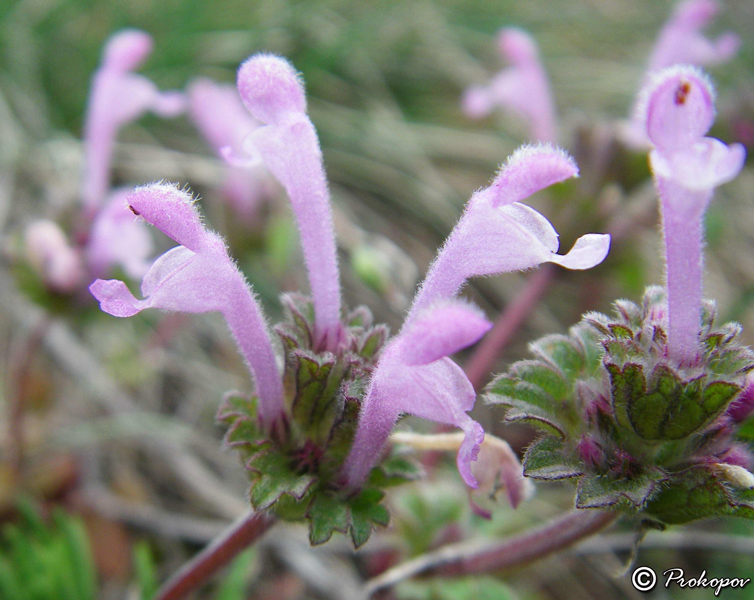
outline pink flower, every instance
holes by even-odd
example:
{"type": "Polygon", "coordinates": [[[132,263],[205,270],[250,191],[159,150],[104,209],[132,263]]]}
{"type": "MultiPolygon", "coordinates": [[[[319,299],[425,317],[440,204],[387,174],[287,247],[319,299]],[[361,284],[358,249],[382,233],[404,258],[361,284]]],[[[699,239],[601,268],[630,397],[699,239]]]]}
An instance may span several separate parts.
{"type": "Polygon", "coordinates": [[[712,20],[718,12],[718,4],[713,0],[686,0],[677,4],[675,11],[663,28],[659,35],[649,61],[648,73],[653,73],[676,64],[691,64],[701,66],[711,66],[727,62],[735,55],[740,45],[740,37],[732,32],[725,32],[714,41],[705,37],[702,31],[712,20]]]}
{"type": "Polygon", "coordinates": [[[176,92],[161,93],[147,77],[131,73],[144,62],[152,51],[152,41],[149,35],[141,31],[126,29],[112,36],[105,47],[101,65],[93,77],[84,131],[84,138],[86,167],[83,184],[83,204],[88,215],[93,215],[103,203],[109,190],[110,168],[115,139],[120,128],[150,110],[161,116],[172,117],[182,112],[184,107],[183,94],[176,92]]]}
{"type": "Polygon", "coordinates": [[[143,277],[149,268],[151,262],[149,258],[153,247],[150,233],[128,208],[127,199],[132,190],[120,189],[113,192],[106,204],[97,214],[92,223],[85,249],[85,258],[91,278],[105,276],[116,265],[121,265],[128,276],[135,279],[143,277]]]}
{"type": "Polygon", "coordinates": [[[532,141],[555,142],[557,138],[553,100],[546,74],[540,60],[535,42],[526,32],[515,28],[507,28],[500,31],[497,39],[501,56],[511,65],[495,75],[487,85],[473,86],[467,89],[462,98],[462,108],[465,114],[471,118],[480,118],[486,116],[499,106],[523,117],[528,121],[532,141]]]}
{"type": "Polygon", "coordinates": [[[80,252],[70,245],[64,233],[55,222],[48,220],[37,220],[27,227],[25,233],[25,243],[29,261],[49,289],[59,293],[68,294],[76,291],[83,282],[85,277],[85,270],[80,252]]]}
{"type": "Polygon", "coordinates": [[[455,298],[468,278],[530,268],[545,262],[555,262],[573,270],[590,268],[604,260],[609,248],[609,235],[589,234],[579,239],[567,256],[558,255],[557,233],[542,215],[519,202],[543,188],[577,174],[578,170],[572,159],[560,150],[545,145],[520,149],[512,155],[491,186],[475,193],[468,204],[465,213],[440,250],[415,298],[401,332],[387,346],[375,370],[363,404],[355,440],[344,469],[347,484],[354,487],[361,485],[379,456],[378,449],[383,446],[400,414],[407,413],[461,428],[467,434],[458,454],[459,471],[468,485],[477,487],[470,465],[476,458],[483,436],[482,428],[465,413],[474,406],[475,392],[467,377],[447,356],[479,340],[490,326],[477,309],[455,298]]]}
{"type": "Polygon", "coordinates": [[[253,221],[260,203],[270,192],[267,181],[268,176],[258,156],[255,161],[242,161],[238,159],[249,152],[247,141],[250,136],[261,124],[251,116],[244,106],[236,88],[231,85],[219,85],[208,79],[197,79],[190,86],[188,91],[189,113],[196,126],[218,155],[229,160],[223,192],[230,202],[236,214],[247,222],[253,221]]]}
{"type": "Polygon", "coordinates": [[[728,146],[716,139],[704,137],[714,121],[714,93],[708,78],[695,67],[679,66],[667,69],[657,74],[643,92],[643,112],[647,136],[654,146],[649,158],[660,200],[666,259],[666,274],[668,301],[668,348],[670,356],[681,364],[692,364],[698,359],[702,287],[703,214],[712,198],[714,188],[735,178],[743,167],[745,152],[740,143],[728,146]]]}
{"type": "Polygon", "coordinates": [[[118,280],[97,280],[88,288],[100,302],[102,310],[118,317],[129,317],[147,308],[159,308],[167,310],[195,313],[218,311],[223,315],[252,372],[260,401],[260,421],[271,428],[283,412],[283,390],[269,329],[260,308],[245,279],[229,256],[223,240],[205,228],[189,194],[169,184],[153,184],[136,189],[128,198],[130,209],[180,244],[157,259],[145,275],[141,286],[144,299],[140,300],[134,297],[123,282],[118,280]]]}
{"type": "Polygon", "coordinates": [[[255,130],[250,141],[268,169],[281,183],[288,193],[296,219],[310,282],[315,312],[316,344],[318,348],[336,351],[342,339],[342,329],[340,321],[341,298],[336,248],[329,194],[322,158],[316,131],[307,114],[304,89],[298,73],[286,60],[272,55],[260,54],[252,57],[242,64],[238,73],[238,86],[241,98],[253,117],[266,125],[255,130]]]}
{"type": "MultiPolygon", "coordinates": [[[[706,25],[710,23],[718,11],[718,4],[713,0],[686,0],[678,3],[673,14],[661,31],[651,55],[642,88],[650,86],[652,76],[661,70],[679,64],[703,66],[712,66],[726,62],[736,54],[740,44],[739,36],[732,32],[726,32],[713,41],[705,37],[702,31],[706,25]]],[[[640,95],[637,103],[634,107],[631,120],[624,128],[622,133],[628,145],[638,148],[646,147],[649,142],[646,137],[640,95]]]]}
{"type": "Polygon", "coordinates": [[[565,152],[547,145],[522,147],[513,154],[490,186],[475,193],[470,200],[462,217],[439,252],[414,300],[407,322],[417,313],[439,299],[451,297],[458,293],[468,278],[533,268],[544,262],[553,262],[570,269],[588,269],[603,261],[609,249],[610,235],[588,234],[578,239],[569,254],[558,255],[558,234],[546,218],[536,211],[520,202],[539,190],[579,174],[575,163],[565,152]]]}
{"type": "Polygon", "coordinates": [[[476,397],[474,389],[462,370],[448,356],[474,343],[486,333],[491,325],[477,308],[458,299],[449,299],[435,304],[423,311],[386,346],[375,370],[361,408],[359,424],[352,448],[342,471],[348,486],[357,487],[363,483],[376,462],[399,416],[406,413],[437,422],[459,427],[467,434],[458,452],[457,462],[460,473],[469,486],[476,487],[477,483],[472,473],[470,463],[475,460],[484,437],[483,428],[465,413],[473,408],[476,397]]]}

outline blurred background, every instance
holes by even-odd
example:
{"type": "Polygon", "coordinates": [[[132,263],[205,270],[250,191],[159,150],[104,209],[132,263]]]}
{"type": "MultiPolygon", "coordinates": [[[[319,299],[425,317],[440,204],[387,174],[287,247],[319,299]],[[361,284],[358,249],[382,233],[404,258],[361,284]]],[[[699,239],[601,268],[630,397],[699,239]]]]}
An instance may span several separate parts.
{"type": "MultiPolygon", "coordinates": [[[[458,102],[465,87],[485,82],[504,66],[494,40],[500,27],[517,25],[534,36],[550,79],[558,116],[560,144],[577,158],[582,176],[538,195],[531,201],[559,230],[563,252],[584,232],[614,233],[613,249],[604,264],[588,272],[553,271],[538,302],[500,354],[492,373],[527,355],[526,343],[546,333],[565,332],[587,310],[607,311],[617,297],[638,300],[645,285],[662,283],[656,201],[644,153],[629,150],[617,140],[617,125],[629,117],[657,33],[671,12],[674,3],[654,0],[488,1],[460,0],[369,2],[224,1],[4,0],[0,5],[0,390],[0,513],[6,525],[0,540],[0,591],[8,572],[40,573],[46,568],[77,574],[79,590],[98,598],[141,598],[245,510],[245,475],[235,456],[222,448],[214,416],[221,396],[230,389],[249,390],[249,377],[219,314],[191,316],[150,312],[123,321],[106,315],[84,296],[63,301],[46,292],[24,269],[23,228],[40,216],[70,223],[79,199],[84,156],[81,139],[89,85],[107,37],[126,26],[151,33],[155,50],[140,71],[162,90],[183,89],[198,76],[232,84],[238,64],[256,51],[285,55],[305,77],[311,117],[319,133],[332,192],[345,298],[351,308],[364,303],[395,332],[434,253],[454,225],[471,193],[487,184],[510,153],[528,139],[526,126],[504,111],[474,122],[462,114],[458,102]]],[[[503,536],[565,511],[573,502],[570,486],[546,484],[515,513],[501,503],[490,522],[471,515],[460,478],[443,458],[428,465],[428,480],[395,490],[392,526],[354,555],[343,537],[309,550],[304,527],[280,527],[197,598],[353,598],[364,580],[401,561],[450,541],[479,536],[503,536]]],[[[223,234],[274,323],[280,316],[279,293],[308,289],[287,199],[275,185],[252,219],[238,219],[220,195],[224,167],[186,116],[168,120],[148,115],[121,131],[113,159],[113,183],[127,187],[163,179],[191,187],[211,227],[223,234]]],[[[640,598],[620,572],[631,548],[631,533],[618,533],[509,575],[439,584],[432,579],[407,582],[381,594],[386,598],[640,598]]],[[[707,216],[706,294],[716,300],[722,317],[743,323],[747,342],[754,343],[754,169],[749,165],[738,178],[718,190],[707,216]]],[[[753,528],[741,520],[677,529],[676,536],[651,537],[639,552],[639,563],[732,577],[752,576],[753,528]]],[[[718,88],[718,118],[711,136],[754,146],[754,3],[728,0],[708,32],[736,31],[743,41],[734,60],[709,70],[718,88]]],[[[525,291],[531,272],[475,281],[466,292],[493,319],[525,291]]],[[[498,426],[500,416],[480,405],[474,416],[521,452],[532,432],[498,426]]],[[[656,597],[700,598],[709,592],[657,591],[656,597]]],[[[163,251],[172,244],[156,231],[154,241],[163,251]]],[[[754,588],[724,597],[754,598],[754,588]]]]}

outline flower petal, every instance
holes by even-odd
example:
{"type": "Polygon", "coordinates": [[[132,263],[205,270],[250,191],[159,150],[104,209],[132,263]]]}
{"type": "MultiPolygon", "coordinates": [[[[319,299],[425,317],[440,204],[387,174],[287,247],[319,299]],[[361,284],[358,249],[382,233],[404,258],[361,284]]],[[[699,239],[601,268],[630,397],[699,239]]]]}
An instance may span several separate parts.
{"type": "Polygon", "coordinates": [[[484,316],[480,309],[462,300],[452,299],[434,304],[428,309],[420,313],[401,335],[398,350],[402,362],[407,365],[421,365],[433,362],[469,346],[477,341],[493,326],[484,316]]]}
{"type": "Polygon", "coordinates": [[[703,138],[684,149],[668,152],[654,151],[650,153],[650,160],[653,172],[656,176],[675,181],[679,185],[690,190],[696,191],[711,190],[716,187],[732,180],[739,174],[743,167],[745,159],[745,148],[740,144],[733,144],[729,146],[720,141],[713,138],[703,138]]]}
{"type": "Polygon", "coordinates": [[[135,298],[128,288],[125,283],[119,280],[108,280],[96,279],[89,287],[90,292],[100,303],[101,309],[109,314],[118,317],[129,317],[135,315],[148,306],[148,304],[135,298]]]}
{"type": "Polygon", "coordinates": [[[606,257],[609,251],[611,238],[609,234],[587,234],[577,239],[572,249],[565,255],[560,255],[554,254],[549,261],[572,270],[583,270],[591,268],[601,263],[606,257]]]}
{"type": "Polygon", "coordinates": [[[145,32],[134,29],[124,29],[113,35],[107,42],[103,51],[103,66],[121,72],[133,71],[143,63],[152,52],[153,46],[152,38],[145,32]]]}
{"type": "Polygon", "coordinates": [[[244,278],[228,254],[222,239],[202,226],[201,219],[187,194],[170,185],[158,184],[137,189],[129,198],[131,205],[150,222],[178,241],[186,242],[187,247],[174,248],[158,259],[146,274],[141,286],[147,298],[142,301],[135,299],[123,282],[97,280],[89,289],[100,300],[103,310],[117,316],[130,316],[145,308],[152,307],[192,313],[218,311],[222,313],[254,377],[259,398],[260,421],[269,428],[284,414],[282,383],[269,330],[259,305],[244,278]]]}
{"type": "Polygon", "coordinates": [[[254,117],[263,123],[277,124],[289,113],[306,114],[306,100],[303,83],[299,75],[289,62],[282,58],[271,54],[256,54],[242,64],[238,72],[238,88],[244,103],[254,117]]]}
{"type": "Polygon", "coordinates": [[[74,292],[84,283],[85,271],[81,256],[77,248],[71,246],[64,233],[57,223],[46,219],[35,221],[28,225],[25,231],[25,242],[26,250],[29,261],[42,279],[45,285],[55,291],[66,294],[74,292]]]}
{"type": "Polygon", "coordinates": [[[257,55],[246,61],[238,71],[238,88],[244,103],[255,118],[269,125],[255,131],[251,138],[269,171],[281,182],[289,196],[296,218],[313,296],[318,348],[336,351],[342,338],[340,284],[330,198],[317,133],[306,113],[306,102],[302,83],[295,69],[284,59],[270,55],[257,55]]]}
{"type": "Polygon", "coordinates": [[[549,186],[569,178],[578,176],[578,168],[574,160],[564,151],[548,144],[541,144],[532,146],[524,146],[516,150],[510,157],[491,186],[478,194],[490,199],[491,203],[496,207],[520,201],[549,186]]]}
{"type": "Polygon", "coordinates": [[[195,252],[199,252],[208,245],[218,244],[218,238],[210,233],[205,229],[200,215],[190,194],[173,184],[161,183],[155,183],[136,188],[127,198],[127,202],[133,212],[143,218],[178,243],[195,252]]]}
{"type": "Polygon", "coordinates": [[[244,151],[244,140],[261,124],[251,116],[243,103],[236,87],[232,85],[220,85],[207,78],[200,78],[191,83],[188,90],[188,107],[191,118],[197,127],[218,154],[224,146],[230,147],[233,155],[242,155],[244,151]]]}
{"type": "Polygon", "coordinates": [[[715,119],[714,98],[714,91],[711,83],[704,73],[695,67],[687,66],[676,66],[662,71],[655,75],[643,93],[646,97],[646,124],[648,137],[655,146],[663,151],[686,148],[706,134],[715,119]]]}
{"type": "Polygon", "coordinates": [[[494,76],[486,86],[474,86],[467,89],[462,98],[462,107],[467,116],[474,118],[486,117],[496,105],[507,109],[528,121],[531,131],[530,138],[536,141],[554,142],[556,137],[554,107],[547,77],[541,63],[534,40],[524,31],[514,28],[507,28],[500,31],[497,39],[500,52],[509,65],[494,76]]]}
{"type": "Polygon", "coordinates": [[[724,33],[716,40],[710,40],[703,35],[702,29],[708,25],[718,12],[718,4],[712,0],[689,0],[679,3],[673,14],[661,31],[649,62],[649,71],[654,72],[678,64],[692,64],[703,66],[718,64],[725,62],[734,56],[740,44],[739,36],[731,32],[724,33]]]}
{"type": "Polygon", "coordinates": [[[93,76],[84,130],[84,140],[86,160],[82,194],[84,206],[92,217],[107,196],[110,177],[110,165],[114,144],[119,128],[150,110],[162,116],[172,117],[181,113],[184,108],[183,94],[176,92],[161,93],[153,83],[143,76],[132,73],[150,53],[152,48],[151,38],[146,33],[135,30],[125,30],[114,35],[105,47],[102,64],[93,76]]]}

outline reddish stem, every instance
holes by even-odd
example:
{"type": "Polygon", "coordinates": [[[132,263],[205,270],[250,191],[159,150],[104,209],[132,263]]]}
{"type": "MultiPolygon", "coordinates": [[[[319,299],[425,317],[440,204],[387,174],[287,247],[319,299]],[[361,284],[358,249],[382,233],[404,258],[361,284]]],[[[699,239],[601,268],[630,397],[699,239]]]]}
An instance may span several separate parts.
{"type": "Polygon", "coordinates": [[[263,512],[252,512],[245,515],[231,526],[229,530],[210,544],[169,579],[157,593],[155,600],[179,600],[203,584],[220,569],[226,565],[241,552],[258,540],[276,521],[275,517],[263,512]]]}
{"type": "Polygon", "coordinates": [[[525,532],[516,537],[493,543],[465,542],[445,546],[392,568],[368,582],[364,588],[364,594],[367,598],[375,592],[417,575],[429,572],[443,576],[458,576],[488,572],[519,567],[548,556],[598,532],[610,524],[619,516],[617,512],[587,509],[573,511],[554,520],[535,530],[525,532]]]}
{"type": "Polygon", "coordinates": [[[496,360],[504,348],[531,312],[554,278],[555,272],[553,265],[544,265],[529,279],[520,293],[497,318],[493,327],[478,346],[466,365],[465,370],[468,377],[475,389],[479,390],[486,381],[496,360]]]}
{"type": "Polygon", "coordinates": [[[483,548],[479,551],[446,563],[439,570],[444,575],[460,575],[501,570],[521,566],[546,557],[598,532],[614,521],[619,515],[615,512],[592,509],[584,509],[571,512],[537,529],[494,545],[483,548]]]}

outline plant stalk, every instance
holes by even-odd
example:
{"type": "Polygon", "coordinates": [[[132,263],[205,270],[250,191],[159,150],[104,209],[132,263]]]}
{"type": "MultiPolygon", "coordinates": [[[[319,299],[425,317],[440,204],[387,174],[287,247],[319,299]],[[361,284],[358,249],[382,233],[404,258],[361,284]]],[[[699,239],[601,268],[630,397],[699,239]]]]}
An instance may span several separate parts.
{"type": "Polygon", "coordinates": [[[179,600],[198,588],[220,569],[226,565],[241,552],[258,540],[276,521],[275,517],[263,512],[249,512],[232,524],[229,529],[188,562],[165,583],[155,596],[155,600],[179,600]]]}
{"type": "Polygon", "coordinates": [[[369,597],[377,591],[419,574],[429,572],[444,576],[457,576],[481,573],[519,567],[548,556],[598,532],[610,524],[620,515],[616,512],[587,509],[571,511],[539,528],[499,542],[476,541],[451,544],[396,566],[369,581],[364,588],[364,597],[369,597]]]}

